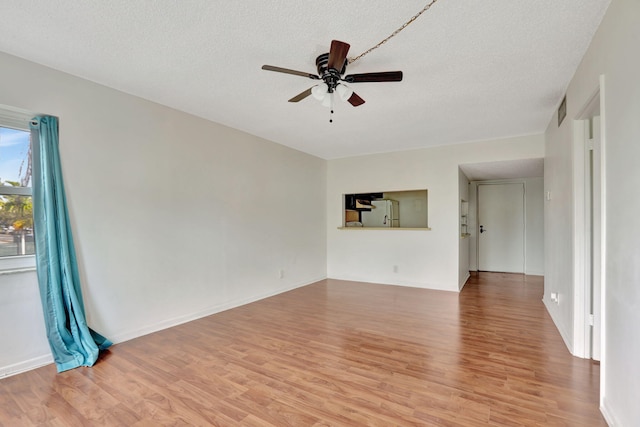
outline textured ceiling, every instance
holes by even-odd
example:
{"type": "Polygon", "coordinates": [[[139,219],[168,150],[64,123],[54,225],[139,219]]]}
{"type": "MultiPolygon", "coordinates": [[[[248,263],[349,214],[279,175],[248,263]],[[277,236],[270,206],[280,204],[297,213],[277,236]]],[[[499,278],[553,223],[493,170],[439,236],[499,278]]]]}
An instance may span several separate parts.
{"type": "Polygon", "coordinates": [[[404,80],[398,83],[359,83],[351,86],[367,103],[357,108],[341,103],[335,107],[334,122],[329,124],[329,111],[311,97],[296,104],[286,100],[315,84],[310,79],[260,70],[263,63],[315,73],[315,57],[328,50],[332,38],[351,43],[350,57],[367,50],[395,30],[428,3],[424,0],[367,0],[307,2],[296,0],[259,1],[167,0],[19,0],[0,0],[0,50],[26,59],[328,159],[544,132],[608,5],[610,0],[441,0],[391,41],[349,67],[348,73],[403,70],[404,80]]]}

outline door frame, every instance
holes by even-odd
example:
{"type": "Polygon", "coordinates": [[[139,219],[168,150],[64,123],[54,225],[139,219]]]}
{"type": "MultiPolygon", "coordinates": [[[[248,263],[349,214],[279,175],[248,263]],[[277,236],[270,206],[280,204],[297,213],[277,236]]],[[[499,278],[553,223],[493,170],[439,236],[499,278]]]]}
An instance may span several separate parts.
{"type": "MultiPolygon", "coordinates": [[[[601,74],[598,86],[573,121],[573,179],[574,203],[573,246],[573,356],[585,358],[592,358],[591,315],[592,302],[590,277],[593,264],[598,264],[594,269],[594,280],[599,284],[600,296],[594,300],[599,302],[600,332],[600,356],[601,366],[605,366],[606,330],[605,325],[606,265],[604,261],[606,257],[606,192],[605,149],[606,145],[605,130],[604,76],[601,74]],[[590,216],[586,209],[590,199],[587,193],[590,174],[587,167],[590,148],[585,145],[589,135],[589,121],[596,115],[600,115],[600,160],[599,164],[600,176],[600,205],[594,208],[599,210],[600,223],[594,243],[600,246],[595,248],[593,261],[591,257],[590,224],[590,216]]],[[[601,369],[600,383],[604,384],[605,369],[601,369]]],[[[604,393],[601,386],[601,400],[604,393]]]]}

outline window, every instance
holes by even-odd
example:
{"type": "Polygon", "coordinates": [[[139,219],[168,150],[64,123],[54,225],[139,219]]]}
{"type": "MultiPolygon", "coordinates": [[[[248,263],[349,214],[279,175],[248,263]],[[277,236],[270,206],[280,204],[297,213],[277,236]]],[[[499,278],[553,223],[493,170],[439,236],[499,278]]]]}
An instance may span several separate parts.
{"type": "Polygon", "coordinates": [[[31,177],[32,170],[30,132],[28,126],[31,115],[0,110],[0,270],[27,268],[35,266],[35,246],[33,228],[31,177]]]}

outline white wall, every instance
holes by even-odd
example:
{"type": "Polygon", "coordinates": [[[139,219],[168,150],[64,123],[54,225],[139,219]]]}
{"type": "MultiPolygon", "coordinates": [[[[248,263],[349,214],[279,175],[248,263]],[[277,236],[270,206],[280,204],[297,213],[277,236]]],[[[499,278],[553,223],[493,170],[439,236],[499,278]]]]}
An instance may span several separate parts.
{"type": "MultiPolygon", "coordinates": [[[[495,180],[487,182],[519,182],[523,183],[525,191],[525,258],[524,273],[528,275],[544,275],[544,191],[543,178],[521,178],[523,179],[495,180]]],[[[470,271],[478,271],[477,238],[477,185],[483,181],[473,181],[471,185],[469,197],[470,201],[469,229],[470,253],[470,271]]]]}
{"type": "Polygon", "coordinates": [[[637,53],[640,42],[640,3],[636,0],[613,0],[583,60],[567,90],[567,117],[559,129],[553,117],[546,131],[545,185],[552,194],[552,200],[546,204],[545,220],[546,236],[546,254],[545,301],[559,329],[565,331],[572,343],[573,283],[572,270],[573,260],[572,233],[573,221],[572,164],[573,158],[572,135],[572,123],[598,87],[600,75],[604,75],[605,84],[602,92],[605,170],[605,285],[603,298],[604,337],[601,367],[601,392],[603,412],[611,426],[640,425],[640,407],[637,402],[640,391],[640,289],[640,245],[638,239],[640,227],[637,217],[640,210],[640,200],[637,196],[640,173],[637,164],[640,157],[640,57],[637,53]],[[560,292],[560,305],[549,304],[549,294],[552,290],[560,292]]]}
{"type": "Polygon", "coordinates": [[[0,275],[0,329],[0,339],[3,343],[0,347],[0,379],[5,375],[22,371],[53,362],[48,345],[35,270],[30,272],[0,275]]]}
{"type": "MultiPolygon", "coordinates": [[[[47,68],[0,53],[0,104],[60,117],[60,147],[69,206],[83,282],[84,296],[90,326],[117,342],[326,278],[326,162],[316,157],[47,68]]],[[[11,373],[14,365],[23,366],[26,360],[45,356],[40,313],[34,314],[35,274],[22,275],[0,276],[0,301],[8,301],[0,312],[0,325],[20,324],[25,333],[15,334],[5,327],[0,328],[0,375],[11,373]],[[16,288],[22,286],[29,297],[15,298],[16,288]]]]}
{"type": "Polygon", "coordinates": [[[412,286],[455,291],[459,290],[459,245],[460,241],[459,218],[459,164],[544,157],[544,143],[543,134],[449,146],[332,160],[328,161],[327,184],[327,239],[328,257],[327,274],[332,278],[412,286]],[[353,229],[339,230],[342,220],[342,194],[406,190],[417,188],[428,188],[429,231],[409,230],[381,230],[353,229]]]}
{"type": "Polygon", "coordinates": [[[528,178],[524,180],[525,188],[525,227],[526,231],[525,238],[525,274],[532,275],[545,275],[544,262],[544,178],[528,178]]]}

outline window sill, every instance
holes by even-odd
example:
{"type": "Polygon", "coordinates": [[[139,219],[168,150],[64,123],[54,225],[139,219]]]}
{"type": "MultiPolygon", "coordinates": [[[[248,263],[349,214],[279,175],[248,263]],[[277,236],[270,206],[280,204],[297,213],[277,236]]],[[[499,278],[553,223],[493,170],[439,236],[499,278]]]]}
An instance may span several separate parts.
{"type": "Polygon", "coordinates": [[[418,230],[429,231],[432,229],[427,227],[423,228],[419,228],[399,227],[356,227],[346,227],[342,226],[340,227],[336,227],[340,230],[404,230],[418,230]]]}
{"type": "Polygon", "coordinates": [[[0,276],[4,275],[15,274],[30,272],[34,272],[36,271],[36,267],[29,267],[31,268],[14,269],[0,270],[0,276]]]}
{"type": "Polygon", "coordinates": [[[21,273],[35,271],[36,267],[35,255],[27,255],[25,256],[20,256],[8,257],[0,259],[0,275],[21,273]]]}

